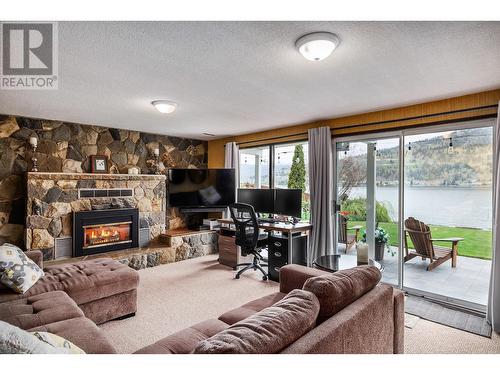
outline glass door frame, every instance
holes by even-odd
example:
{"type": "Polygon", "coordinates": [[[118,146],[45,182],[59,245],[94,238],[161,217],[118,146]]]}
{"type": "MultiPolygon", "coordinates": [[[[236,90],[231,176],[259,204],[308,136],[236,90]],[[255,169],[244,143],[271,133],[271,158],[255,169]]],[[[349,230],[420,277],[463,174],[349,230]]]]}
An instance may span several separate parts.
{"type": "MultiPolygon", "coordinates": [[[[334,190],[334,199],[335,205],[338,200],[338,189],[337,150],[336,146],[337,142],[364,142],[381,140],[391,138],[399,138],[399,159],[398,224],[398,235],[399,239],[398,254],[398,284],[394,286],[412,295],[420,296],[444,304],[476,312],[482,314],[486,314],[486,306],[456,298],[432,293],[427,291],[415,289],[404,286],[404,263],[402,260],[404,239],[405,181],[405,137],[422,134],[433,133],[439,133],[460,130],[482,128],[490,126],[494,129],[496,116],[492,116],[487,118],[457,121],[450,120],[449,123],[434,125],[424,125],[401,130],[381,132],[375,132],[357,135],[332,137],[332,148],[335,166],[335,171],[333,184],[334,190]],[[491,125],[486,125],[487,122],[491,122],[491,125]]],[[[338,242],[338,213],[334,206],[334,247],[337,250],[338,242]]],[[[494,136],[492,142],[493,154],[497,146],[495,137],[494,136]]],[[[492,218],[494,218],[494,201],[492,198],[492,218]]],[[[493,178],[492,191],[494,195],[495,185],[495,181],[493,178]]]]}

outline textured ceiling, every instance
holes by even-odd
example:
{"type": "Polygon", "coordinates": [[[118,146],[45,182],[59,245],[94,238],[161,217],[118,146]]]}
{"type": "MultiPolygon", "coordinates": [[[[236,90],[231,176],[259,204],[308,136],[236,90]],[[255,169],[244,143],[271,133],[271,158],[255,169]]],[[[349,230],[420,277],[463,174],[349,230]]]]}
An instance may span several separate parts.
{"type": "Polygon", "coordinates": [[[204,139],[203,133],[214,133],[217,137],[244,133],[437,99],[500,87],[500,22],[132,22],[60,22],[59,27],[59,89],[52,91],[0,91],[0,113],[61,120],[204,139]],[[312,31],[329,31],[338,34],[342,41],[338,49],[327,59],[320,62],[308,62],[294,48],[295,39],[312,31]],[[159,114],[149,103],[154,99],[170,99],[180,104],[173,115],[159,114]]]}

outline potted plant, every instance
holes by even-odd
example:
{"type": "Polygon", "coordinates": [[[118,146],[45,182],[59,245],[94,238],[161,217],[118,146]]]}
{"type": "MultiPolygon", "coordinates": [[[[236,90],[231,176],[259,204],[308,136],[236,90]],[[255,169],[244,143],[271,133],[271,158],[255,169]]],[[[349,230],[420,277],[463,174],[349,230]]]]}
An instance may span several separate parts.
{"type": "MultiPolygon", "coordinates": [[[[384,256],[384,251],[386,247],[387,247],[390,240],[390,236],[383,228],[377,227],[375,231],[375,260],[378,261],[383,260],[384,256]]],[[[362,241],[366,243],[366,231],[363,232],[363,237],[362,241]]]]}

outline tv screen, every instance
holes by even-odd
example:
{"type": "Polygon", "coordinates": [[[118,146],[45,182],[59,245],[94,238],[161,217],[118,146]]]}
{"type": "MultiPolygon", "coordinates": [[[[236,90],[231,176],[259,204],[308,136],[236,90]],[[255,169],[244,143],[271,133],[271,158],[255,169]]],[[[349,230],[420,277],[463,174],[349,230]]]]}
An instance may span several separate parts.
{"type": "Polygon", "coordinates": [[[235,202],[235,169],[170,169],[168,172],[168,201],[170,207],[199,208],[218,208],[225,207],[235,202]]]}

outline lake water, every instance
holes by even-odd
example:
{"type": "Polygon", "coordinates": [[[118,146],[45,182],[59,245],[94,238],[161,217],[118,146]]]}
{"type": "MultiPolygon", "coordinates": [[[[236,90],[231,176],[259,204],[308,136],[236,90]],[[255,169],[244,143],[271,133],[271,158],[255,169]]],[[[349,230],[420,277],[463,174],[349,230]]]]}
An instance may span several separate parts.
{"type": "MultiPolygon", "coordinates": [[[[479,188],[437,187],[413,187],[407,186],[405,190],[405,218],[412,216],[428,224],[487,229],[492,229],[492,194],[491,187],[479,188]]],[[[398,215],[398,187],[376,187],[376,200],[383,202],[388,209],[392,219],[397,221],[398,215]]],[[[366,198],[366,187],[354,187],[350,194],[350,198],[359,197],[366,198]]]]}

